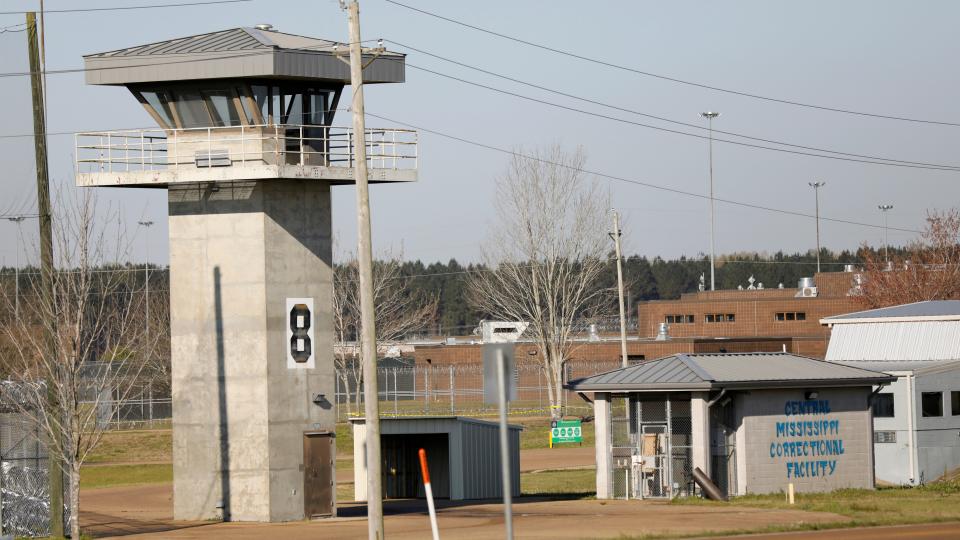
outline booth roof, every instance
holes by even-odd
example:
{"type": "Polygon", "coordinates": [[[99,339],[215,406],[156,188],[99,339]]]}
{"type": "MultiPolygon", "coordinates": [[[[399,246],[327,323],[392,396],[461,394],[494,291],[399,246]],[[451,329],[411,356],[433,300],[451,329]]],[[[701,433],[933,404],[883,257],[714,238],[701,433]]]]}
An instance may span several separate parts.
{"type": "Polygon", "coordinates": [[[715,354],[678,354],[571,381],[566,387],[575,391],[688,391],[727,388],[806,387],[811,386],[869,386],[892,382],[897,378],[887,374],[786,353],[719,353],[715,354]]]}

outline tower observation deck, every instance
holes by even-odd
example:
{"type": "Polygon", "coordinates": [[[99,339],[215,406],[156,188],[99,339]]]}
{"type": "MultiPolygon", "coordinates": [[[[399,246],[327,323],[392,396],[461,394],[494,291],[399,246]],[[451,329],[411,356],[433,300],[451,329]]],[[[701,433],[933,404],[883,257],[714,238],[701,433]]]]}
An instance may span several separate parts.
{"type": "MultiPolygon", "coordinates": [[[[344,85],[349,83],[348,46],[330,41],[282,33],[261,25],[256,28],[238,28],[84,56],[87,84],[126,86],[159,126],[154,128],[78,133],[75,138],[78,186],[163,187],[195,183],[215,183],[282,178],[318,179],[333,184],[353,183],[354,150],[361,140],[366,142],[370,183],[416,181],[419,145],[416,131],[393,128],[368,128],[362,139],[349,127],[338,127],[333,124],[344,85]]],[[[404,82],[404,54],[371,48],[364,53],[364,84],[404,82]]]]}

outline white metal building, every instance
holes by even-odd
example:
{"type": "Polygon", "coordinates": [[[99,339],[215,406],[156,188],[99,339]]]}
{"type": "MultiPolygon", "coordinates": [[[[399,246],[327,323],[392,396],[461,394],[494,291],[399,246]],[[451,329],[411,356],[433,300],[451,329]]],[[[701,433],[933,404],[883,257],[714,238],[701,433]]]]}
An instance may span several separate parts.
{"type": "Polygon", "coordinates": [[[938,479],[960,467],[960,301],[927,301],[825,318],[821,322],[833,327],[825,360],[880,371],[898,376],[898,381],[881,390],[873,399],[876,476],[878,481],[898,485],[913,485],[938,479]]]}
{"type": "MultiPolygon", "coordinates": [[[[419,465],[418,449],[426,449],[434,497],[453,500],[502,498],[501,483],[501,466],[498,423],[458,416],[428,416],[430,417],[384,418],[380,420],[383,482],[385,498],[423,498],[424,493],[419,465]]],[[[354,478],[355,500],[366,501],[367,474],[365,454],[366,428],[364,418],[350,419],[353,428],[354,444],[354,478]]],[[[521,426],[509,425],[512,496],[520,496],[519,456],[521,426]]]]}

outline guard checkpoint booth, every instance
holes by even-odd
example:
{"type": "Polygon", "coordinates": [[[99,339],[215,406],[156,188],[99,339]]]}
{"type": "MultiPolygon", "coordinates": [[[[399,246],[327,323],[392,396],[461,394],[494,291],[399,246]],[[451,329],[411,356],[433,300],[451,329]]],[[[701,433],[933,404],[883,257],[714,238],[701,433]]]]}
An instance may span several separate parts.
{"type": "Polygon", "coordinates": [[[698,466],[727,496],[785,491],[791,482],[799,492],[828,491],[840,488],[873,488],[873,427],[870,403],[874,385],[890,384],[896,378],[881,373],[784,353],[679,354],[572,381],[566,387],[582,394],[593,393],[596,428],[597,497],[634,499],[679,497],[696,493],[691,471],[698,466]]]}
{"type": "MultiPolygon", "coordinates": [[[[370,183],[415,181],[417,177],[417,135],[410,130],[373,128],[361,135],[333,123],[344,86],[349,83],[348,47],[329,41],[282,33],[265,24],[252,28],[237,28],[84,56],[87,84],[125,86],[157,122],[157,128],[78,134],[76,140],[78,186],[156,188],[168,191],[175,519],[278,521],[335,515],[334,363],[332,342],[331,185],[353,183],[355,147],[366,143],[370,183]]],[[[369,48],[363,52],[365,84],[404,81],[404,55],[369,48]]]]}

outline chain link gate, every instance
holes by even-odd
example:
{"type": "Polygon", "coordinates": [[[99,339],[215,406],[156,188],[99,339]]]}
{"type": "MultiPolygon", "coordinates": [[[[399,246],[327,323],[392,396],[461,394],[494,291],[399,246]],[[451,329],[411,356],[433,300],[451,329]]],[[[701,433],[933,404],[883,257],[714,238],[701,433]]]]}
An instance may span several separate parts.
{"type": "Polygon", "coordinates": [[[611,399],[611,414],[610,418],[612,483],[611,492],[614,498],[627,499],[668,498],[693,494],[690,399],[688,395],[661,394],[640,396],[634,395],[628,397],[615,395],[611,399]]]}

